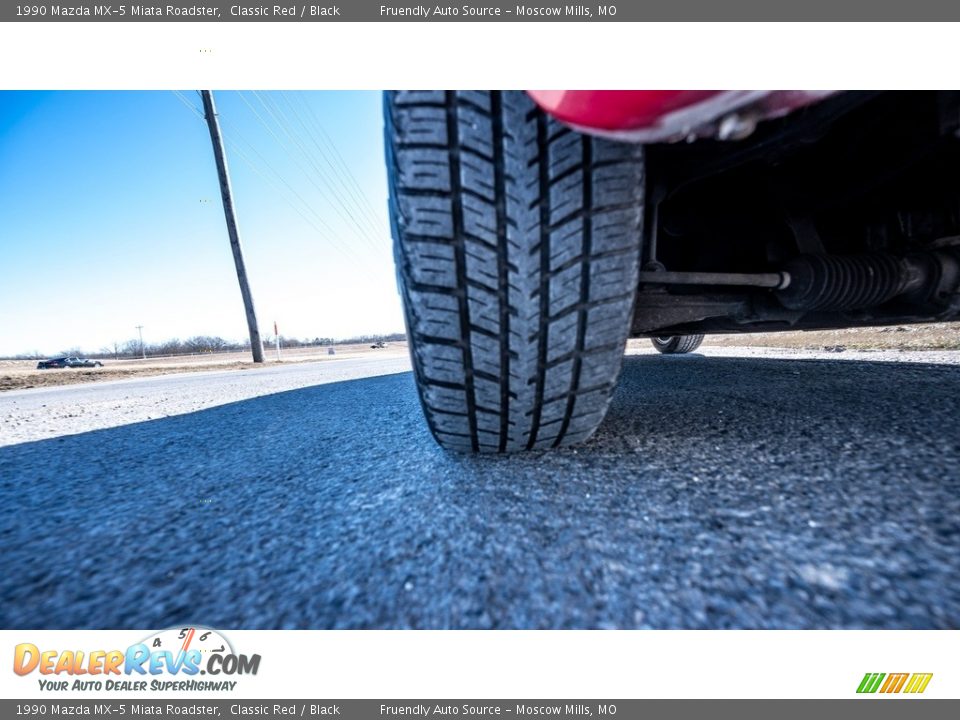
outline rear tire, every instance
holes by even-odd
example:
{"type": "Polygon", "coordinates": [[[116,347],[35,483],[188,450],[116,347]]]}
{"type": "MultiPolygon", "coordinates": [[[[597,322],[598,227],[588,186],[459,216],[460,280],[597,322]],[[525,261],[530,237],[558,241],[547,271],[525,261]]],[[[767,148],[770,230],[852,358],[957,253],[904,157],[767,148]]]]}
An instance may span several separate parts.
{"type": "Polygon", "coordinates": [[[636,293],[643,210],[643,147],[586,137],[546,117],[523,92],[488,92],[390,92],[385,96],[386,140],[394,250],[416,381],[429,428],[442,447],[458,451],[503,452],[568,445],[588,439],[604,417],[622,362],[636,293]]]}
{"type": "Polygon", "coordinates": [[[672,336],[658,337],[651,338],[652,345],[661,353],[666,354],[682,354],[692,352],[698,348],[703,341],[705,336],[701,334],[699,335],[672,336]]]}

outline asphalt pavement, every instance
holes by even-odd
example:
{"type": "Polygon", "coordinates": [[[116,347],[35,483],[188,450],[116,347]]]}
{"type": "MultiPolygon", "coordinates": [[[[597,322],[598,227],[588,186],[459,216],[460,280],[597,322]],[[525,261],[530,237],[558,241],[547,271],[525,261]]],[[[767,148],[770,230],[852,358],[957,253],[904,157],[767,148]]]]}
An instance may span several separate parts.
{"type": "Polygon", "coordinates": [[[300,387],[146,420],[0,447],[0,628],[158,628],[187,623],[243,628],[959,628],[960,616],[960,364],[715,356],[707,355],[628,357],[609,415],[595,438],[581,448],[506,457],[456,456],[438,449],[426,431],[410,372],[300,387]]]}

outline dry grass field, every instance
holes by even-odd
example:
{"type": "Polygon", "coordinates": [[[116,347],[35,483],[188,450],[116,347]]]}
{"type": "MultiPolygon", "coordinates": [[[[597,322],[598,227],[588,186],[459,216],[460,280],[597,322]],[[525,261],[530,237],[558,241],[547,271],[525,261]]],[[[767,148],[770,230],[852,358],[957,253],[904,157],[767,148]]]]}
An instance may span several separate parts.
{"type": "Polygon", "coordinates": [[[960,350],[960,322],[914,325],[830,330],[707,336],[703,346],[791,348],[809,350],[908,350],[912,351],[933,350],[960,350]]]}
{"type": "MultiPolygon", "coordinates": [[[[245,370],[257,367],[247,351],[161,358],[103,360],[104,366],[100,368],[37,370],[37,360],[0,360],[0,391],[149,376],[206,371],[245,370]]],[[[344,345],[335,346],[335,355],[330,355],[327,347],[307,347],[282,350],[280,364],[329,361],[345,358],[354,358],[366,355],[407,353],[407,342],[391,342],[381,349],[372,349],[368,344],[344,345]]],[[[274,349],[265,348],[265,365],[276,365],[278,361],[274,349]]]]}

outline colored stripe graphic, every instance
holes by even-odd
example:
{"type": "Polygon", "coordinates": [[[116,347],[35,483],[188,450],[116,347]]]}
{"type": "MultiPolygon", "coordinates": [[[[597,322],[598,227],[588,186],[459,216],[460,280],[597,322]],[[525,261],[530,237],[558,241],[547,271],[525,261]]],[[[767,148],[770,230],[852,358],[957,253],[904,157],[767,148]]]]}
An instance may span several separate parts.
{"type": "Polygon", "coordinates": [[[894,694],[902,692],[912,694],[923,693],[932,679],[933,673],[892,673],[888,675],[881,673],[871,673],[867,672],[864,676],[856,691],[860,694],[869,694],[879,692],[883,694],[894,694]]]}
{"type": "Polygon", "coordinates": [[[910,674],[908,673],[893,673],[888,676],[886,681],[880,689],[880,693],[899,693],[910,674]]]}
{"type": "Polygon", "coordinates": [[[906,693],[923,693],[932,678],[933,673],[914,673],[911,678],[904,691],[906,693]]]}
{"type": "Polygon", "coordinates": [[[885,673],[866,673],[857,690],[857,693],[872,693],[876,692],[885,676],[885,673]]]}

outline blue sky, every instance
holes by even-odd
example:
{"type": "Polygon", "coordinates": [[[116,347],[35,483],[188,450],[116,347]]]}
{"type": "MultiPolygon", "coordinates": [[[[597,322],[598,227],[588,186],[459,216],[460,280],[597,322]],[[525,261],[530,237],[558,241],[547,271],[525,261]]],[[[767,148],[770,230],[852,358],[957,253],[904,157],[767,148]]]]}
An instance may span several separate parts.
{"type": "MultiPolygon", "coordinates": [[[[207,125],[187,104],[200,111],[202,101],[193,89],[179,95],[166,91],[124,92],[0,92],[0,355],[37,352],[46,356],[75,346],[91,351],[136,337],[136,325],[142,325],[146,343],[207,333],[241,341],[248,335],[224,220],[207,125]]],[[[276,319],[282,335],[297,337],[338,337],[403,330],[390,248],[380,94],[371,92],[214,92],[225,138],[242,240],[262,333],[269,335],[276,319]]]]}

